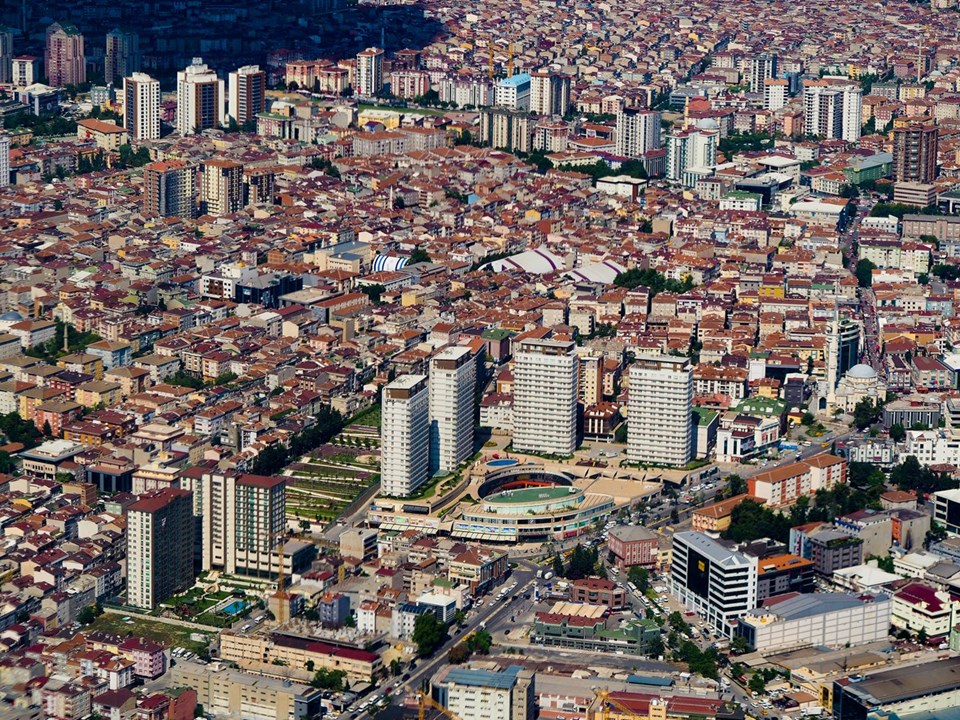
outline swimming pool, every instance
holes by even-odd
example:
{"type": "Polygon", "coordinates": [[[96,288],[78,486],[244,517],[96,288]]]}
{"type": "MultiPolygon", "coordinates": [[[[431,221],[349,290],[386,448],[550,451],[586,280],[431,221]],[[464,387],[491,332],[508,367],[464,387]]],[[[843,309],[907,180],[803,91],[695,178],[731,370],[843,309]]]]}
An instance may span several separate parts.
{"type": "Polygon", "coordinates": [[[501,459],[496,459],[486,462],[487,466],[492,467],[505,467],[517,464],[518,460],[511,458],[503,458],[501,459]]]}
{"type": "Polygon", "coordinates": [[[241,600],[237,600],[223,608],[223,612],[231,616],[236,615],[243,611],[247,607],[247,603],[241,600]]]}

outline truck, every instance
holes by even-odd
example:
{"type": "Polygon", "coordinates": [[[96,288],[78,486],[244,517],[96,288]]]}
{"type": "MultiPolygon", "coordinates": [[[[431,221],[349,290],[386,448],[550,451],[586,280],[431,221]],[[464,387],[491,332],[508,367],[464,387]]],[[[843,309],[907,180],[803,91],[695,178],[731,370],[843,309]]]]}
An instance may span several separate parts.
{"type": "Polygon", "coordinates": [[[538,569],[536,575],[537,578],[542,578],[543,576],[543,572],[545,572],[541,569],[538,569]]]}

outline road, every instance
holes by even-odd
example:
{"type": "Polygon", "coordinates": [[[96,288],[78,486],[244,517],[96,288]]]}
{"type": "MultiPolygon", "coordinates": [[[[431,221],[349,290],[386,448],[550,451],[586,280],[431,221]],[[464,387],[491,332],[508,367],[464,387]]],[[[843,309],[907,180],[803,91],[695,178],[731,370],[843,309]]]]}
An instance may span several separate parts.
{"type": "MultiPolygon", "coordinates": [[[[455,645],[463,641],[484,622],[486,628],[498,629],[504,627],[515,608],[516,601],[505,599],[498,603],[494,601],[495,593],[491,592],[485,598],[484,606],[471,611],[463,628],[458,631],[454,628],[448,640],[428,658],[417,661],[415,669],[409,672],[407,679],[396,682],[387,681],[385,687],[393,686],[397,688],[390,696],[390,705],[400,705],[403,697],[411,693],[416,693],[424,680],[428,680],[446,661],[449,650],[455,645]]],[[[517,587],[509,597],[521,596],[532,589],[538,568],[534,563],[524,560],[517,560],[517,566],[500,588],[517,582],[517,587]]],[[[344,719],[358,715],[354,708],[343,713],[338,717],[344,719]]]]}
{"type": "MultiPolygon", "coordinates": [[[[885,378],[886,370],[880,353],[878,328],[875,310],[875,298],[871,288],[858,288],[858,310],[863,323],[863,332],[860,362],[870,365],[880,376],[885,378]]],[[[847,261],[847,266],[853,271],[857,262],[856,250],[859,240],[861,223],[876,204],[876,199],[869,197],[860,199],[857,215],[840,236],[840,248],[847,261]]]]}

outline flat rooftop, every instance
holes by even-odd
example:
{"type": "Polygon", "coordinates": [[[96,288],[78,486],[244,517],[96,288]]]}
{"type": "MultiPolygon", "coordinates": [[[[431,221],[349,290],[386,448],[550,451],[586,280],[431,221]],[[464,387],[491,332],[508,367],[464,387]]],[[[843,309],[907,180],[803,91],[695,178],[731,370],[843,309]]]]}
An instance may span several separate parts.
{"type": "Polygon", "coordinates": [[[846,685],[847,690],[871,701],[876,705],[882,705],[928,695],[932,695],[960,688],[960,656],[919,665],[895,669],[870,675],[857,684],[845,679],[837,682],[846,685]]]}

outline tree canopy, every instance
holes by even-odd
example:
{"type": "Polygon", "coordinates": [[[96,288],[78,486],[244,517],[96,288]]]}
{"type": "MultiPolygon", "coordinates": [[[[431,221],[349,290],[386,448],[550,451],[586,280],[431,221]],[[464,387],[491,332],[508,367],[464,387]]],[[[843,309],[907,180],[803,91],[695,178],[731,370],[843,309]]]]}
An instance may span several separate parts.
{"type": "Polygon", "coordinates": [[[310,683],[315,688],[337,691],[343,690],[345,681],[347,674],[344,670],[333,670],[322,668],[315,673],[310,683]]]}
{"type": "Polygon", "coordinates": [[[872,283],[872,272],[877,266],[870,260],[865,258],[857,262],[855,270],[855,274],[859,286],[865,288],[871,287],[872,283]]]}
{"type": "Polygon", "coordinates": [[[42,434],[33,422],[23,420],[15,411],[6,415],[0,416],[0,430],[10,443],[21,443],[28,449],[35,447],[40,441],[42,434]]]}
{"type": "Polygon", "coordinates": [[[596,549],[588,550],[578,543],[572,553],[570,558],[570,562],[566,570],[565,577],[572,580],[588,577],[594,574],[594,568],[597,562],[598,557],[598,553],[596,549]]]}
{"type": "Polygon", "coordinates": [[[928,467],[921,465],[915,456],[909,455],[899,464],[890,471],[890,482],[903,491],[916,491],[922,494],[927,494],[956,487],[956,482],[947,474],[934,472],[928,467]]]}
{"type": "Polygon", "coordinates": [[[423,262],[427,263],[431,262],[431,256],[422,248],[418,248],[413,251],[409,257],[408,262],[410,265],[423,262]]]}
{"type": "Polygon", "coordinates": [[[933,274],[942,280],[947,281],[955,281],[960,279],[960,265],[948,264],[936,264],[932,270],[933,274]]]}
{"type": "Polygon", "coordinates": [[[633,268],[615,276],[614,284],[618,286],[633,289],[639,286],[643,286],[649,288],[651,297],[663,292],[669,292],[678,294],[687,292],[694,287],[693,279],[688,276],[682,282],[672,279],[668,279],[655,269],[645,269],[633,268]]]}
{"type": "Polygon", "coordinates": [[[936,205],[919,208],[915,206],[899,203],[877,203],[870,212],[871,217],[887,217],[892,215],[901,220],[905,214],[937,215],[942,213],[936,205]]]}
{"type": "Polygon", "coordinates": [[[875,403],[872,398],[864,397],[857,404],[854,409],[854,424],[858,429],[862,430],[880,421],[883,413],[883,404],[875,403]]]}
{"type": "Polygon", "coordinates": [[[255,474],[262,475],[272,475],[278,472],[292,460],[313,450],[327,442],[343,429],[344,421],[339,412],[328,407],[324,407],[315,415],[315,424],[290,437],[289,448],[278,444],[270,446],[259,454],[254,461],[251,471],[255,474]]]}
{"type": "Polygon", "coordinates": [[[411,638],[413,642],[417,647],[417,656],[422,657],[428,657],[439,647],[443,644],[447,637],[445,624],[440,621],[432,612],[423,612],[417,619],[414,626],[414,631],[411,638]]]}

